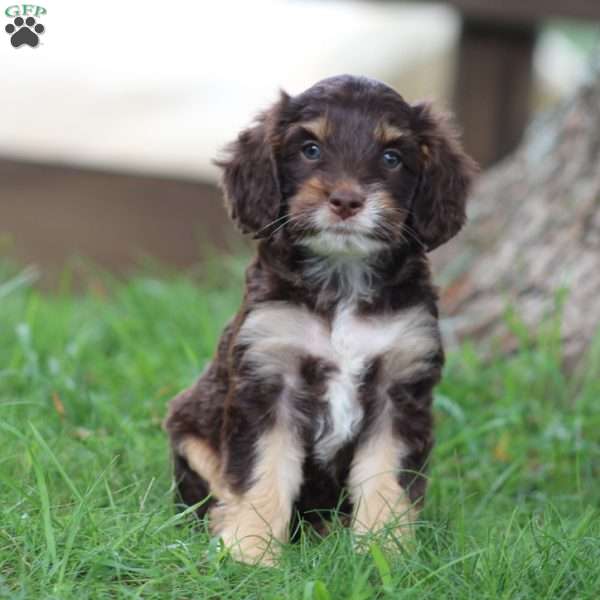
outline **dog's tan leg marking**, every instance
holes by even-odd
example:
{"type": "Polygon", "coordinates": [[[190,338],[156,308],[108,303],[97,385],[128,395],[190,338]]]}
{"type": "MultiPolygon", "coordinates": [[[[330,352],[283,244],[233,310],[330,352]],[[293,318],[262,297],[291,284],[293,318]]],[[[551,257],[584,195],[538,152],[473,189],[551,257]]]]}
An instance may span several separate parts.
{"type": "Polygon", "coordinates": [[[192,436],[186,436],[179,444],[178,451],[187,461],[189,466],[193,470],[208,483],[212,495],[220,498],[228,494],[221,475],[221,462],[219,457],[211,447],[206,442],[199,438],[192,436]]]}
{"type": "Polygon", "coordinates": [[[242,495],[231,496],[212,510],[214,529],[237,560],[253,564],[259,563],[269,565],[275,563],[278,549],[277,545],[288,540],[293,503],[299,491],[302,479],[302,466],[304,458],[304,449],[287,428],[279,424],[269,432],[263,435],[257,446],[257,453],[252,486],[242,495]]]}
{"type": "Polygon", "coordinates": [[[416,514],[405,491],[398,482],[398,474],[400,470],[403,451],[403,444],[393,436],[391,418],[383,419],[379,430],[372,433],[370,438],[358,448],[352,463],[349,478],[349,492],[354,505],[353,526],[354,531],[361,534],[380,530],[393,522],[399,525],[401,534],[412,535],[412,527],[416,514]]]}

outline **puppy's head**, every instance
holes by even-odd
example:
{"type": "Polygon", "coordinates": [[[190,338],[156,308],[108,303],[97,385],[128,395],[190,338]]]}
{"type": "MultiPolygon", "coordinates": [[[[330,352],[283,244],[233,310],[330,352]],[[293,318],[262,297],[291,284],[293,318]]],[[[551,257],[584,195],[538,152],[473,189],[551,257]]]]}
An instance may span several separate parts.
{"type": "Polygon", "coordinates": [[[318,255],[367,255],[396,245],[416,243],[430,251],[455,235],[464,224],[466,197],[476,166],[462,150],[456,134],[444,117],[435,114],[428,104],[410,105],[393,90],[380,82],[352,76],[340,76],[323,80],[296,97],[282,93],[279,102],[260,115],[255,126],[243,131],[228,149],[228,157],[216,163],[224,169],[223,184],[230,215],[243,232],[252,232],[257,237],[274,237],[305,246],[318,255]]]}

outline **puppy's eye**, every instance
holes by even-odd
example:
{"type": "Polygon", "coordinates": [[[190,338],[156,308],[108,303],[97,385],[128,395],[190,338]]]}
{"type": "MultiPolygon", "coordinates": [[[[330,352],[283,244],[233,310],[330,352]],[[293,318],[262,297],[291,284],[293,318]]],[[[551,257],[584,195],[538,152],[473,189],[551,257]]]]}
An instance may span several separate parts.
{"type": "Polygon", "coordinates": [[[318,144],[314,142],[310,141],[311,142],[305,142],[302,147],[302,153],[305,158],[309,160],[314,161],[319,160],[321,156],[321,150],[318,144]]]}
{"type": "Polygon", "coordinates": [[[394,150],[385,150],[382,156],[382,161],[385,168],[389,170],[394,170],[402,165],[400,154],[394,150]]]}

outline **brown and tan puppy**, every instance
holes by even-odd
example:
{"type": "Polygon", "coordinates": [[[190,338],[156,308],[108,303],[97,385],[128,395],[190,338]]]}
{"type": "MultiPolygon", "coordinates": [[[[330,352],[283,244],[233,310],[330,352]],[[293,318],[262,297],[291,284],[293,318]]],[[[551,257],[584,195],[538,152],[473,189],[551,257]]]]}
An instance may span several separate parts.
{"type": "Polygon", "coordinates": [[[278,542],[288,541],[291,519],[296,514],[316,524],[335,508],[346,514],[356,532],[370,532],[395,522],[399,534],[408,534],[425,494],[424,470],[432,445],[432,390],[440,378],[444,358],[437,321],[436,292],[432,285],[426,253],[453,237],[465,223],[465,200],[476,165],[463,153],[454,130],[426,104],[410,105],[388,86],[364,77],[342,76],[325,79],[294,98],[285,94],[233,143],[220,163],[229,215],[241,229],[259,239],[256,257],[247,270],[244,303],[224,330],[216,354],[196,383],[173,399],[165,425],[171,439],[179,497],[187,506],[208,498],[197,511],[240,561],[271,563],[276,557],[278,542]]]}

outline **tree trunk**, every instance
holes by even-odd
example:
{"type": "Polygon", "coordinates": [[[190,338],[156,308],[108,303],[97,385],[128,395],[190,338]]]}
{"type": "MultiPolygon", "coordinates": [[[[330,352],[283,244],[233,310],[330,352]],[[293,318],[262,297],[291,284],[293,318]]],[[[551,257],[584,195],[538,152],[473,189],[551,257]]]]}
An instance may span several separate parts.
{"type": "Polygon", "coordinates": [[[468,338],[494,340],[502,350],[510,351],[517,347],[517,340],[506,320],[507,307],[533,334],[551,314],[557,315],[557,298],[565,291],[564,301],[559,309],[564,358],[568,366],[576,365],[600,327],[600,72],[595,80],[585,86],[566,104],[533,124],[524,142],[513,154],[481,176],[471,196],[469,221],[463,233],[451,243],[434,253],[433,264],[443,289],[442,312],[449,317],[443,322],[450,341],[468,338]]]}

